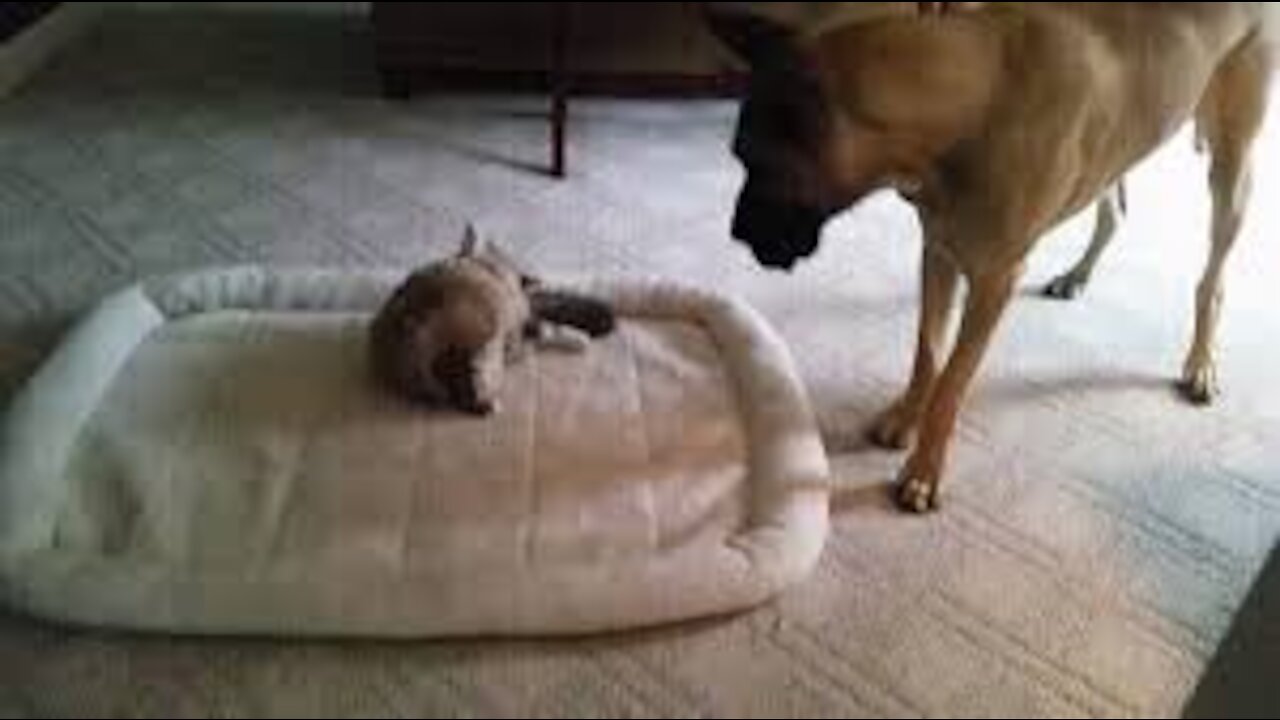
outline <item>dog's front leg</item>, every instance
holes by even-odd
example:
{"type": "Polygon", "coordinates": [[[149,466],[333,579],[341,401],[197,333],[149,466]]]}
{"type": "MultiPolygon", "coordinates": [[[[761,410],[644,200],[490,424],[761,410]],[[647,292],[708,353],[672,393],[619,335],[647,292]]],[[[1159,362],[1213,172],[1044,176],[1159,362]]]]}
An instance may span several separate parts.
{"type": "Polygon", "coordinates": [[[893,450],[906,450],[911,444],[931,393],[944,353],[956,302],[959,272],[953,261],[933,244],[927,241],[924,245],[921,273],[921,300],[916,354],[909,384],[903,395],[877,418],[869,432],[870,440],[878,446],[893,450]]]}
{"type": "Polygon", "coordinates": [[[919,440],[898,478],[898,500],[903,508],[913,512],[924,513],[937,509],[939,502],[939,487],[960,406],[1012,296],[1021,273],[1021,264],[1014,267],[968,277],[968,289],[959,336],[945,368],[935,383],[921,419],[919,440]]]}

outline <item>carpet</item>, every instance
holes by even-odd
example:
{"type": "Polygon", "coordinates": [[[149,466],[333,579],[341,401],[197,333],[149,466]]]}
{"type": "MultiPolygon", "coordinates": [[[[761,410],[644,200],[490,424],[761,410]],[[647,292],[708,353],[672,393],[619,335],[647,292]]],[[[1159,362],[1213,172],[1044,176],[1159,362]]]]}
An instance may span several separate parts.
{"type": "Polygon", "coordinates": [[[1130,218],[1083,299],[1065,305],[1038,299],[1036,288],[1081,252],[1089,230],[1084,218],[1058,229],[1033,259],[1020,297],[995,343],[960,422],[943,513],[916,519],[894,511],[886,489],[901,459],[865,447],[860,431],[905,382],[914,334],[918,229],[907,208],[889,195],[872,198],[830,227],[820,255],[792,275],[766,274],[726,234],[740,173],[726,150],[735,108],[723,102],[583,101],[572,106],[570,177],[562,183],[545,178],[546,106],[534,97],[434,97],[396,105],[377,99],[361,22],[324,17],[193,13],[114,14],[98,33],[0,108],[0,387],[12,388],[37,364],[71,319],[105,292],[147,275],[232,262],[358,267],[413,264],[446,251],[471,219],[541,272],[654,274],[738,293],[781,330],[816,406],[838,483],[829,542],[814,576],[763,609],[716,621],[568,642],[341,643],[177,640],[59,629],[11,615],[0,616],[0,715],[353,716],[544,717],[1177,716],[1204,673],[1280,533],[1280,314],[1273,311],[1276,257],[1280,255],[1280,129],[1272,120],[1260,142],[1256,204],[1231,265],[1221,337],[1224,398],[1210,410],[1189,409],[1171,390],[1190,334],[1194,286],[1207,252],[1206,170],[1185,133],[1133,173],[1130,218]]]}

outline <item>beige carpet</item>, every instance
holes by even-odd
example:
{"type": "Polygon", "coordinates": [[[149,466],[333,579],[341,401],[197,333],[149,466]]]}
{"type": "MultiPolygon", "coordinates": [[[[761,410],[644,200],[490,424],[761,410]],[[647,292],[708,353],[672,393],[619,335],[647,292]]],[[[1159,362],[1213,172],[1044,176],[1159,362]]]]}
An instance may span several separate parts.
{"type": "Polygon", "coordinates": [[[1190,410],[1170,390],[1190,329],[1192,289],[1206,251],[1204,169],[1184,136],[1133,177],[1131,222],[1086,296],[1073,306],[1040,301],[1030,291],[1080,250],[1086,228],[1077,222],[1054,236],[1032,265],[1027,292],[1005,326],[960,427],[945,513],[926,519],[902,517],[884,499],[898,458],[860,447],[857,434],[905,378],[913,328],[917,235],[909,213],[891,198],[876,198],[832,227],[821,255],[793,276],[765,274],[725,234],[739,173],[724,150],[734,111],[727,103],[585,102],[574,106],[570,180],[555,183],[534,171],[545,159],[543,105],[530,99],[436,99],[391,106],[374,99],[360,32],[323,16],[285,21],[257,13],[252,17],[120,17],[15,98],[0,103],[0,364],[5,388],[18,383],[70,317],[108,290],[150,273],[236,261],[362,266],[415,262],[450,247],[471,218],[546,272],[664,275],[740,293],[777,323],[794,349],[821,413],[842,486],[829,545],[816,575],[777,603],[741,617],[646,633],[566,642],[349,643],[166,639],[67,631],[0,614],[0,716],[516,716],[523,717],[1176,716],[1188,699],[1280,532],[1280,313],[1273,310],[1280,244],[1280,127],[1272,121],[1262,145],[1257,207],[1233,264],[1222,336],[1225,397],[1214,410],[1190,410]]]}

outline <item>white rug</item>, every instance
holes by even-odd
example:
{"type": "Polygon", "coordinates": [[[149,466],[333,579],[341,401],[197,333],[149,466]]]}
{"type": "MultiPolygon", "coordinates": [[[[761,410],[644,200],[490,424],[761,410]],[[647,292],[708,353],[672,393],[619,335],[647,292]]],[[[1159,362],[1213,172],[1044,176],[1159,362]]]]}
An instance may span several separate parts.
{"type": "Polygon", "coordinates": [[[1131,178],[1132,216],[1083,299],[1069,306],[1038,300],[1032,291],[1081,251],[1088,227],[1074,222],[1045,243],[961,419],[944,513],[927,519],[903,517],[890,506],[886,488],[901,459],[869,450],[855,439],[906,379],[914,333],[918,233],[902,204],[876,197],[831,227],[820,255],[792,277],[761,272],[726,235],[740,174],[726,150],[735,108],[725,103],[577,102],[572,111],[570,179],[557,183],[527,169],[546,160],[545,103],[534,99],[435,98],[397,106],[373,98],[364,46],[332,21],[258,16],[120,19],[0,109],[0,361],[14,385],[44,359],[63,326],[111,290],[157,273],[227,263],[407,266],[448,250],[470,218],[548,275],[655,275],[741,295],[778,328],[795,358],[834,457],[836,492],[830,539],[816,571],[799,589],[745,617],[568,643],[293,643],[168,640],[65,631],[11,616],[0,620],[0,713],[13,716],[116,715],[560,717],[1177,716],[1280,533],[1280,329],[1275,277],[1280,250],[1280,126],[1272,118],[1258,148],[1257,201],[1231,265],[1222,333],[1224,398],[1212,410],[1187,409],[1170,389],[1190,334],[1194,285],[1207,254],[1206,170],[1184,135],[1131,178]]]}

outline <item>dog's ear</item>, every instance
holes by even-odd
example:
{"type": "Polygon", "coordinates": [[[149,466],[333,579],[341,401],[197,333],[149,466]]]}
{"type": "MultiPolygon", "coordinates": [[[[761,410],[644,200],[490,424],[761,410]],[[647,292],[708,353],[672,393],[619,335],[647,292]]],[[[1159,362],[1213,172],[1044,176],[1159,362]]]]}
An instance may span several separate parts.
{"type": "Polygon", "coordinates": [[[764,67],[790,64],[796,54],[796,34],[795,30],[778,21],[741,9],[725,9],[715,7],[721,3],[703,3],[703,16],[712,34],[727,46],[753,69],[764,67]]]}

